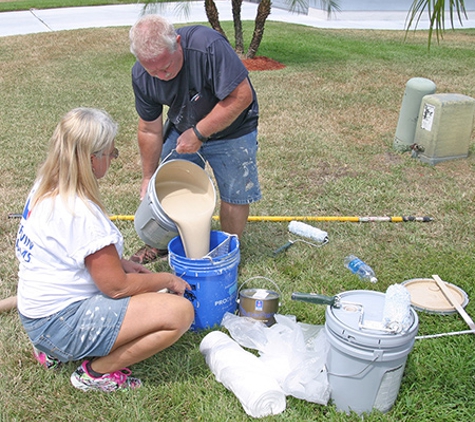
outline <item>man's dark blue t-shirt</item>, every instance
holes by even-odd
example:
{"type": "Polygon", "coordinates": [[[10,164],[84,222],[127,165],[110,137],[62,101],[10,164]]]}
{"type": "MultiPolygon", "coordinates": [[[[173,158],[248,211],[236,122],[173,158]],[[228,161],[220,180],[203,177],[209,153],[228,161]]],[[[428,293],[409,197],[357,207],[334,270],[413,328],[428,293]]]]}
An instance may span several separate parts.
{"type": "MultiPolygon", "coordinates": [[[[180,28],[176,31],[181,37],[181,46],[183,50],[184,58],[183,67],[175,78],[169,81],[163,81],[148,74],[141,64],[137,61],[132,69],[132,84],[134,89],[136,110],[139,116],[146,121],[152,121],[159,117],[163,110],[163,105],[169,106],[168,117],[179,132],[183,132],[197,123],[208,114],[217,103],[227,97],[244,79],[248,78],[248,71],[227,40],[216,31],[204,26],[189,26],[180,28]]],[[[256,129],[258,121],[258,104],[256,94],[251,84],[253,95],[253,102],[229,127],[220,132],[213,135],[210,139],[236,138],[244,135],[256,129]]]]}

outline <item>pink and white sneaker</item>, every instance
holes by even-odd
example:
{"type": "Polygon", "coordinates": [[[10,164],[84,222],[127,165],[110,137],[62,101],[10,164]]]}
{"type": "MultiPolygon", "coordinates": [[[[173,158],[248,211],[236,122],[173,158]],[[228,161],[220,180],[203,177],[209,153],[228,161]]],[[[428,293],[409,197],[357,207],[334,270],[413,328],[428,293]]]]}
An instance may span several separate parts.
{"type": "Polygon", "coordinates": [[[35,347],[33,347],[33,355],[36,360],[46,369],[51,370],[58,369],[60,368],[62,364],[60,360],[39,350],[35,347]]]}
{"type": "Polygon", "coordinates": [[[88,391],[92,390],[101,391],[109,393],[118,390],[131,390],[139,388],[142,383],[138,378],[131,377],[131,371],[127,368],[122,369],[109,374],[105,374],[97,378],[92,376],[88,371],[86,365],[89,361],[84,361],[71,376],[71,382],[74,387],[83,391],[88,391]]]}

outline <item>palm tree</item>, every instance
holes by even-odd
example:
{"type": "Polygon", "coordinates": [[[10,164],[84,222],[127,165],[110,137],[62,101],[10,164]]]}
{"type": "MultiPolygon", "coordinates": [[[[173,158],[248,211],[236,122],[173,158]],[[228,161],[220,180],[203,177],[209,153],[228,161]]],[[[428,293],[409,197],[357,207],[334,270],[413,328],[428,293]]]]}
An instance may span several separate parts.
{"type": "MultiPolygon", "coordinates": [[[[260,0],[257,10],[252,38],[248,50],[244,54],[244,47],[241,14],[242,0],[231,0],[234,29],[235,50],[242,58],[254,58],[257,52],[263,38],[266,21],[271,12],[272,0],[260,0]]],[[[204,0],[204,4],[205,10],[210,26],[228,39],[220,23],[218,10],[214,0],[204,0]]],[[[320,0],[322,6],[330,16],[332,11],[339,10],[338,4],[339,0],[320,0]]],[[[144,12],[151,11],[170,0],[144,0],[144,12]]],[[[307,7],[309,0],[287,0],[289,5],[289,11],[299,10],[299,6],[307,7]]],[[[189,13],[190,0],[183,0],[177,3],[185,14],[189,13]]]]}
{"type": "MultiPolygon", "coordinates": [[[[406,29],[406,35],[412,25],[415,29],[420,21],[422,14],[427,10],[430,22],[428,44],[430,49],[432,37],[435,30],[438,43],[445,29],[446,0],[414,0],[408,15],[406,29]]],[[[457,17],[459,22],[462,24],[462,16],[467,17],[464,0],[448,0],[448,11],[452,28],[454,28],[454,18],[457,17]]]]}

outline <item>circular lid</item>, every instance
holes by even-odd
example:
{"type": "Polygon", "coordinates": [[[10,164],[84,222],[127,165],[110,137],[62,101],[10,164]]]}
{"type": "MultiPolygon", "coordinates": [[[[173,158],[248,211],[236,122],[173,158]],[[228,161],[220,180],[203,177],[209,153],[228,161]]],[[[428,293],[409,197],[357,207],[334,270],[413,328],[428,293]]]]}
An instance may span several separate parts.
{"type": "Polygon", "coordinates": [[[364,291],[349,291],[339,294],[341,307],[328,306],[326,312],[326,319],[325,326],[329,330],[336,336],[353,344],[378,349],[399,347],[403,345],[407,344],[408,338],[414,337],[417,331],[418,323],[417,313],[411,307],[412,321],[412,325],[406,334],[398,334],[381,330],[383,326],[383,317],[386,294],[379,292],[366,290],[364,291]]]}
{"type": "MultiPolygon", "coordinates": [[[[442,314],[451,314],[457,312],[454,307],[445,296],[438,286],[434,279],[427,279],[419,278],[407,280],[402,283],[408,290],[411,296],[411,303],[415,309],[426,312],[442,314]]],[[[449,283],[445,283],[459,305],[465,307],[469,301],[467,294],[461,288],[449,283]]]]}
{"type": "Polygon", "coordinates": [[[253,288],[251,289],[245,289],[240,291],[240,293],[241,297],[242,297],[259,300],[269,300],[279,298],[280,295],[277,292],[269,290],[257,288],[253,288]]]}

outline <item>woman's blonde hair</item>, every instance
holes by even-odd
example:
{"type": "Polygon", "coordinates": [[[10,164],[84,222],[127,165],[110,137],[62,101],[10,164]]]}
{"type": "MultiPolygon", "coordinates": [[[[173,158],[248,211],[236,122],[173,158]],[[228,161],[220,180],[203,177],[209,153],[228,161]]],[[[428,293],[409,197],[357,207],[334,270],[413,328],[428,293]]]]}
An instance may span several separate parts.
{"type": "Polygon", "coordinates": [[[91,156],[95,155],[100,157],[103,152],[111,148],[118,131],[118,124],[104,111],[92,108],[77,108],[70,111],[65,115],[57,126],[50,140],[48,156],[38,173],[38,186],[32,200],[32,207],[46,197],[53,197],[59,195],[67,205],[70,199],[77,196],[84,200],[89,200],[95,203],[105,212],[105,208],[101,200],[98,183],[92,169],[91,156]]]}
{"type": "Polygon", "coordinates": [[[167,49],[171,54],[177,50],[177,36],[173,24],[166,19],[156,14],[150,14],[144,16],[133,25],[129,32],[130,50],[138,60],[151,60],[162,54],[167,49]]]}

